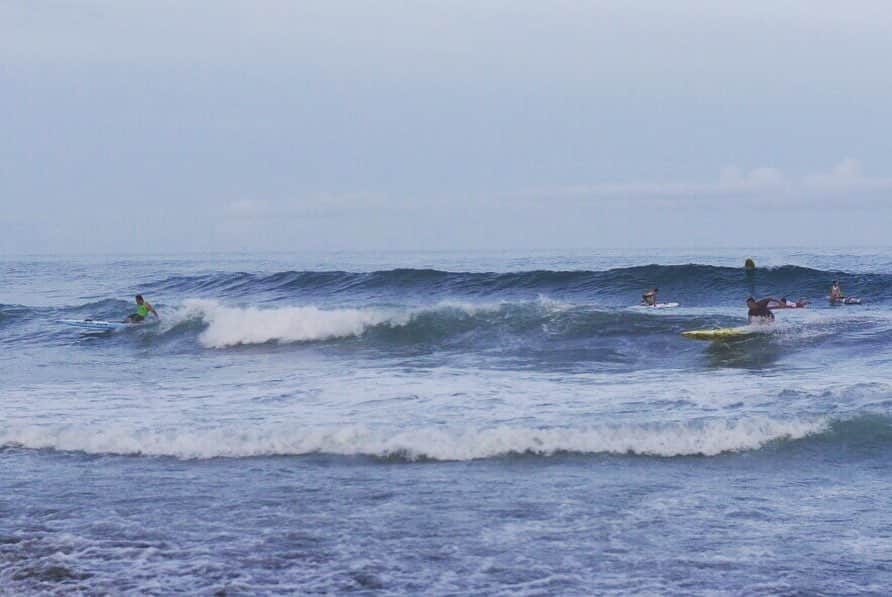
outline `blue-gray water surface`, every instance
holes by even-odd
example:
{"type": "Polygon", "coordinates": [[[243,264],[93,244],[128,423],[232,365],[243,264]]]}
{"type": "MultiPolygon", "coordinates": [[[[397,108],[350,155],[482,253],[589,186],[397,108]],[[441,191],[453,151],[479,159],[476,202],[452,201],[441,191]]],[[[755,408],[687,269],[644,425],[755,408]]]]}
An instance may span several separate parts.
{"type": "Polygon", "coordinates": [[[892,249],[852,250],[709,250],[264,254],[148,256],[2,256],[0,268],[0,593],[187,593],[538,594],[846,594],[883,593],[892,582],[892,372],[892,249]],[[749,295],[808,299],[807,308],[778,310],[776,324],[732,341],[706,342],[684,338],[681,331],[745,325],[749,295]],[[160,322],[113,332],[84,331],[59,322],[64,319],[122,319],[133,310],[135,293],[143,293],[161,315],[160,322]],[[637,306],[643,291],[652,287],[677,308],[651,309],[637,306]],[[862,305],[833,305],[826,299],[833,279],[862,305]],[[760,267],[747,273],[741,265],[751,255],[760,267]]]}

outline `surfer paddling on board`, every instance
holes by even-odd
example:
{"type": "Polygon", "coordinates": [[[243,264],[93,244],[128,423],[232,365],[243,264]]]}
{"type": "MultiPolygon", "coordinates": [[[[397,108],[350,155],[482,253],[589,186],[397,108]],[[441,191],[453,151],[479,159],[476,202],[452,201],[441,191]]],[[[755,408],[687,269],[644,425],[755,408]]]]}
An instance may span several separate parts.
{"type": "Polygon", "coordinates": [[[156,318],[160,320],[160,317],[157,312],[151,304],[144,300],[143,295],[136,295],[135,299],[137,306],[136,312],[128,316],[125,321],[127,323],[136,323],[144,321],[150,313],[154,314],[156,318]]]}
{"type": "Polygon", "coordinates": [[[776,298],[768,297],[756,301],[752,296],[745,301],[748,308],[748,318],[750,324],[757,323],[770,323],[774,321],[775,317],[769,307],[770,303],[780,303],[776,298]]]}
{"type": "Polygon", "coordinates": [[[656,306],[657,302],[657,298],[658,288],[653,288],[649,290],[642,295],[642,300],[641,304],[647,306],[656,306]]]}
{"type": "Polygon", "coordinates": [[[809,304],[809,301],[803,299],[799,299],[795,301],[789,301],[786,297],[782,297],[775,305],[767,307],[771,309],[802,308],[809,304]]]}

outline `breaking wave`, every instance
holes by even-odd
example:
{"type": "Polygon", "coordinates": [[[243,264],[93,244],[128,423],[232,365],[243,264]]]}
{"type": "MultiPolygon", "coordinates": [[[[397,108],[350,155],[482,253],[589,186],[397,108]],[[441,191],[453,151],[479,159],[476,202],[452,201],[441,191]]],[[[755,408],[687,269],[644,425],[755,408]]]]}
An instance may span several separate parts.
{"type": "Polygon", "coordinates": [[[284,343],[326,340],[360,335],[370,327],[384,324],[393,326],[404,325],[408,320],[408,315],[369,309],[349,309],[325,310],[312,306],[282,307],[270,309],[229,307],[213,300],[186,300],[183,317],[199,317],[207,323],[207,328],[198,336],[202,345],[211,348],[222,348],[231,346],[272,342],[284,343]]]}
{"type": "MultiPolygon", "coordinates": [[[[428,428],[388,432],[359,425],[330,428],[304,428],[297,426],[231,429],[145,429],[85,428],[80,426],[42,427],[35,426],[0,430],[0,445],[12,447],[120,455],[165,456],[187,459],[233,458],[322,454],[345,456],[363,456],[409,460],[463,461],[525,454],[546,457],[561,454],[597,455],[604,454],[662,457],[707,456],[760,449],[772,443],[796,441],[810,436],[859,434],[864,431],[865,421],[833,422],[826,418],[778,420],[757,417],[732,421],[718,420],[683,423],[613,425],[584,428],[521,428],[508,426],[463,430],[428,428]]],[[[867,423],[868,430],[892,440],[888,421],[867,423]]]]}

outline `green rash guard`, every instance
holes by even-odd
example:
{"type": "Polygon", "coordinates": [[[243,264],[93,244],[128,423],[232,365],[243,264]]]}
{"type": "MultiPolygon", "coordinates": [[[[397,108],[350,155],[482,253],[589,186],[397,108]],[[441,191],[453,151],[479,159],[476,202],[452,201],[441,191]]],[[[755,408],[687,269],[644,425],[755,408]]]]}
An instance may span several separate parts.
{"type": "Polygon", "coordinates": [[[148,317],[149,311],[148,307],[146,306],[146,302],[142,304],[137,306],[136,314],[143,318],[144,318],[148,317]]]}

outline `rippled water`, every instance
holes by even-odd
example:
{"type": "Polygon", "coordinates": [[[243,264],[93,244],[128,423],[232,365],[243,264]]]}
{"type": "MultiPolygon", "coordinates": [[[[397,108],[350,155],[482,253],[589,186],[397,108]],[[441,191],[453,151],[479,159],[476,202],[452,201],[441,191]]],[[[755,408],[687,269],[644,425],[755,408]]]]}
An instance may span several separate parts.
{"type": "Polygon", "coordinates": [[[851,252],[778,250],[760,257],[755,275],[742,271],[743,251],[651,252],[430,253],[128,257],[4,257],[0,262],[0,583],[10,592],[209,592],[540,593],[882,592],[892,579],[892,530],[889,451],[892,446],[892,251],[874,249],[851,252]],[[775,328],[739,341],[712,343],[685,339],[682,330],[742,325],[749,294],[810,298],[808,309],[778,311],[775,328]],[[140,291],[163,315],[160,324],[116,332],[87,333],[59,324],[59,319],[123,319],[140,291]],[[654,285],[677,309],[651,310],[635,307],[642,291],[654,285]],[[864,304],[832,307],[825,297],[833,278],[864,304]]]}

